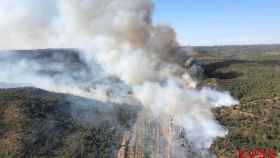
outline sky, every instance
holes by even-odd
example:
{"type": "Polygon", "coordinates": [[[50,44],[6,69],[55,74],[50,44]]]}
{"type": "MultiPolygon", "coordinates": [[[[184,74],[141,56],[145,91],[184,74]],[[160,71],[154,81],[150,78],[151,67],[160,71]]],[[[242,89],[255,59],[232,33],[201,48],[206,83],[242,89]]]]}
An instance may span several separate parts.
{"type": "Polygon", "coordinates": [[[157,23],[166,23],[174,27],[178,35],[178,39],[182,44],[193,45],[223,45],[246,44],[265,44],[280,43],[280,0],[155,0],[155,6],[154,21],[157,23]]]}

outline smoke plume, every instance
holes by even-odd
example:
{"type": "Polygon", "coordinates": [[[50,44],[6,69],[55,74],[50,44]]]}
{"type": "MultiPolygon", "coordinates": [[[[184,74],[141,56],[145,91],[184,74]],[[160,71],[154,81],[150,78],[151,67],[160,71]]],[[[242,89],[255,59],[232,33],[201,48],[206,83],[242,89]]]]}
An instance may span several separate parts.
{"type": "Polygon", "coordinates": [[[28,85],[53,91],[72,94],[106,101],[136,104],[140,103],[148,109],[163,125],[167,122],[166,118],[172,118],[174,124],[186,130],[186,139],[197,152],[208,149],[215,139],[226,135],[227,130],[218,124],[211,112],[211,108],[222,106],[231,106],[239,103],[226,92],[219,92],[206,87],[198,91],[195,87],[196,83],[179,63],[176,50],[180,46],[177,41],[175,31],[165,24],[153,24],[152,17],[154,3],[150,0],[59,0],[39,1],[35,0],[2,0],[0,7],[0,48],[5,50],[18,49],[61,48],[76,48],[80,50],[80,59],[88,65],[89,71],[82,71],[75,77],[69,72],[65,72],[65,65],[49,68],[63,72],[60,76],[44,76],[37,72],[48,65],[28,60],[21,60],[14,65],[14,57],[7,57],[1,67],[5,66],[5,70],[0,72],[0,82],[28,85]],[[98,82],[104,78],[115,78],[102,83],[98,82]],[[108,88],[113,94],[108,95],[108,88]]]}

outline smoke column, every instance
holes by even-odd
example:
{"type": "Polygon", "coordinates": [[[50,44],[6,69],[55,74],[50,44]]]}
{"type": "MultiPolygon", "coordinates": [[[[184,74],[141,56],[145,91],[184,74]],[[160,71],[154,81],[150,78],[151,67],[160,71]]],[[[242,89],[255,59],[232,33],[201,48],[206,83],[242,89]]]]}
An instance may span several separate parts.
{"type": "MultiPolygon", "coordinates": [[[[78,48],[81,52],[81,57],[91,68],[93,75],[96,71],[95,65],[100,65],[100,76],[112,76],[121,80],[126,85],[132,89],[133,98],[147,108],[153,115],[161,120],[164,125],[166,116],[171,117],[176,125],[182,127],[186,132],[186,139],[192,146],[198,152],[209,148],[215,138],[225,136],[227,131],[215,121],[214,117],[211,111],[212,108],[222,106],[231,106],[239,103],[226,92],[220,92],[206,88],[199,90],[195,89],[195,84],[186,84],[191,82],[183,79],[189,76],[184,69],[178,63],[176,49],[180,46],[176,40],[176,34],[174,30],[168,26],[162,24],[156,25],[152,23],[153,2],[149,0],[63,0],[56,1],[54,0],[45,1],[31,0],[1,0],[0,11],[0,48],[5,50],[16,49],[61,48],[78,48]]],[[[96,95],[84,90],[78,86],[68,87],[68,83],[77,84],[64,76],[59,83],[56,79],[42,77],[32,73],[26,73],[26,81],[30,82],[37,87],[59,92],[70,93],[77,95],[98,98],[96,95]],[[46,82],[40,82],[41,79],[46,82]]],[[[18,73],[23,74],[28,68],[18,64],[16,70],[0,73],[1,82],[13,80],[17,84],[16,76],[10,75],[8,79],[6,74],[13,73],[18,73]]],[[[183,157],[183,155],[179,155],[176,157],[183,157]]]]}

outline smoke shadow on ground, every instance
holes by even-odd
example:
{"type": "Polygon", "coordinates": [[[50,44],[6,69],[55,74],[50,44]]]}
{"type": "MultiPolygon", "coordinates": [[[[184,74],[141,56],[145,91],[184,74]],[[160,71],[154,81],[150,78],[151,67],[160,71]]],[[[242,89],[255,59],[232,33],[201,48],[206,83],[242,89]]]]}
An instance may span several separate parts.
{"type": "Polygon", "coordinates": [[[207,77],[210,78],[225,79],[232,79],[240,77],[244,74],[240,73],[239,73],[235,71],[223,72],[218,72],[214,71],[216,72],[207,73],[207,77]]]}
{"type": "Polygon", "coordinates": [[[219,71],[219,70],[230,67],[231,65],[240,64],[257,64],[261,66],[265,66],[272,65],[270,66],[276,65],[274,66],[280,65],[280,61],[278,60],[270,60],[262,61],[236,60],[224,60],[226,61],[221,61],[208,64],[204,64],[203,67],[205,69],[205,73],[208,78],[227,79],[232,79],[237,78],[243,76],[243,74],[239,72],[233,71],[223,72],[219,71]]]}

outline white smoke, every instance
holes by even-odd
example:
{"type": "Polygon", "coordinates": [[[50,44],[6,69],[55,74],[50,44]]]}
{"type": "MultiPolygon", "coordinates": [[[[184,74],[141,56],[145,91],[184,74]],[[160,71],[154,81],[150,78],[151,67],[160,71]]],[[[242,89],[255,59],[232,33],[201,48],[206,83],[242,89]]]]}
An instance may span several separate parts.
{"type": "Polygon", "coordinates": [[[15,48],[19,49],[42,48],[46,48],[47,46],[46,44],[49,38],[51,31],[50,27],[53,16],[52,12],[54,3],[51,1],[21,0],[22,1],[16,0],[0,0],[0,36],[1,34],[0,42],[0,48],[3,49],[15,49],[15,48]]]}
{"type": "MultiPolygon", "coordinates": [[[[148,82],[141,86],[134,88],[135,95],[143,104],[145,106],[153,112],[155,116],[159,117],[162,115],[171,117],[177,126],[183,127],[186,131],[188,140],[193,145],[193,148],[198,149],[208,149],[212,143],[215,138],[220,137],[224,137],[228,132],[216,122],[212,113],[211,112],[211,108],[219,106],[230,106],[238,103],[237,101],[230,97],[228,93],[224,93],[215,91],[208,88],[204,88],[201,90],[195,90],[187,88],[179,81],[173,80],[169,80],[164,84],[162,85],[158,83],[150,83],[148,82]]],[[[164,122],[169,122],[169,120],[164,120],[164,122]]]]}
{"type": "MultiPolygon", "coordinates": [[[[109,76],[113,76],[119,78],[133,89],[133,97],[139,101],[157,117],[164,118],[164,116],[169,116],[173,118],[176,125],[184,128],[187,133],[187,141],[191,143],[196,150],[208,149],[216,137],[224,137],[227,132],[224,128],[217,123],[211,111],[212,108],[222,106],[229,106],[239,104],[227,93],[219,92],[206,88],[199,90],[195,89],[196,82],[192,80],[182,67],[176,61],[176,50],[179,45],[176,40],[176,34],[173,29],[165,25],[153,25],[152,20],[153,4],[151,0],[63,0],[56,1],[16,0],[8,1],[2,0],[0,7],[0,49],[21,49],[52,48],[79,48],[82,52],[82,56],[85,62],[93,68],[97,64],[101,65],[103,73],[109,76]]],[[[60,92],[95,98],[99,98],[96,94],[91,91],[86,91],[79,86],[69,87],[68,84],[75,85],[74,81],[66,79],[59,83],[57,81],[50,78],[45,79],[33,73],[28,73],[24,75],[24,81],[28,81],[37,87],[60,92]]],[[[13,74],[22,74],[26,73],[16,70],[10,70],[8,65],[6,73],[2,72],[0,77],[2,82],[11,81],[15,83],[19,83],[19,79],[13,74]]],[[[23,68],[25,64],[19,64],[13,68],[24,70],[29,68],[23,68]]]]}

